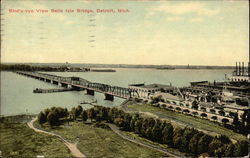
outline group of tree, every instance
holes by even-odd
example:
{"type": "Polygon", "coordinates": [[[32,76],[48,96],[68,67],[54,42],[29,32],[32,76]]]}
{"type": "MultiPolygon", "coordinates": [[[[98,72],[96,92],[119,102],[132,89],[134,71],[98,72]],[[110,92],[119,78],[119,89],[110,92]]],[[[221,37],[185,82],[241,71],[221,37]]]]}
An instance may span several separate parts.
{"type": "Polygon", "coordinates": [[[0,64],[0,70],[3,71],[66,71],[67,69],[67,67],[65,66],[54,67],[48,66],[33,66],[26,64],[0,64]]]}
{"type": "Polygon", "coordinates": [[[144,117],[137,113],[133,114],[125,112],[116,108],[111,108],[105,107],[97,106],[87,110],[83,116],[84,111],[82,111],[82,116],[83,120],[89,119],[98,121],[107,121],[115,124],[120,127],[121,130],[130,131],[134,132],[142,137],[146,138],[159,143],[166,144],[171,147],[176,148],[183,152],[191,153],[194,155],[198,155],[203,153],[207,153],[211,156],[221,157],[224,156],[230,157],[235,156],[243,156],[247,155],[247,142],[243,141],[233,144],[228,137],[223,135],[215,137],[210,136],[204,133],[192,128],[174,128],[170,123],[160,119],[156,119],[151,117],[144,117]]]}
{"type": "Polygon", "coordinates": [[[233,116],[233,129],[236,133],[237,132],[244,134],[249,134],[250,132],[250,109],[248,109],[244,111],[241,117],[241,121],[239,118],[237,113],[234,113],[233,116]]]}
{"type": "Polygon", "coordinates": [[[55,107],[53,107],[49,109],[45,109],[45,110],[40,112],[38,116],[38,120],[39,124],[43,124],[47,122],[48,124],[52,126],[59,125],[61,120],[59,119],[66,118],[67,118],[69,114],[68,110],[66,109],[68,108],[55,107]]]}
{"type": "Polygon", "coordinates": [[[223,135],[215,137],[210,136],[204,133],[192,128],[185,128],[173,127],[172,124],[164,120],[147,117],[141,115],[137,113],[127,113],[122,110],[116,108],[112,108],[100,106],[96,106],[87,110],[83,110],[82,106],[78,106],[72,108],[70,112],[65,108],[65,109],[58,107],[57,108],[53,107],[51,109],[47,109],[39,113],[38,120],[40,124],[47,122],[52,126],[60,124],[60,119],[65,118],[69,118],[69,120],[75,120],[79,118],[85,122],[89,119],[91,121],[95,120],[97,122],[105,121],[107,122],[116,124],[122,130],[134,132],[140,136],[148,139],[162,144],[166,144],[171,147],[175,148],[183,152],[190,153],[195,156],[199,155],[203,153],[207,153],[211,156],[222,157],[245,156],[248,152],[248,143],[245,141],[241,141],[236,143],[232,143],[228,137],[223,135]]]}

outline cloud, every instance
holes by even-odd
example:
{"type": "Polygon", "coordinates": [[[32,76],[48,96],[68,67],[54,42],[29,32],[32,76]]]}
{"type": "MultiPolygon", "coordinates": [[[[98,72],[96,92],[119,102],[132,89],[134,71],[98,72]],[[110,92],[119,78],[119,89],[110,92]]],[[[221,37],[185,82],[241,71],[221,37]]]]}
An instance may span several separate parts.
{"type": "MultiPolygon", "coordinates": [[[[161,3],[161,5],[160,6],[153,9],[153,11],[158,11],[167,13],[175,15],[181,15],[186,14],[193,13],[200,16],[211,16],[215,15],[219,13],[219,10],[214,10],[206,8],[207,7],[203,4],[205,3],[197,2],[187,2],[183,3],[178,3],[174,4],[166,3],[161,3]]],[[[149,14],[153,14],[152,12],[149,14]]]]}
{"type": "Polygon", "coordinates": [[[168,16],[167,21],[179,21],[185,19],[181,17],[169,17],[168,16]]]}

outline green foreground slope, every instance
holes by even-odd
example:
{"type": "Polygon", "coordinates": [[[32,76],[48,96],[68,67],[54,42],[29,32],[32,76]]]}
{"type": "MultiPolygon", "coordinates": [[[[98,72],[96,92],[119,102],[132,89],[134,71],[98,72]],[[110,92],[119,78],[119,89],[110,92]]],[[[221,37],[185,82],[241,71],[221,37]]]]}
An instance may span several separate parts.
{"type": "Polygon", "coordinates": [[[37,133],[31,129],[24,123],[0,123],[0,151],[2,152],[2,156],[5,157],[35,157],[38,155],[43,155],[46,157],[71,157],[70,152],[66,146],[59,140],[55,137],[44,134],[37,133]]]}
{"type": "MultiPolygon", "coordinates": [[[[78,142],[77,144],[78,148],[82,153],[88,157],[123,157],[130,158],[139,157],[144,158],[149,157],[153,157],[155,158],[164,156],[164,154],[154,151],[144,147],[138,146],[138,145],[125,140],[115,134],[112,130],[94,127],[93,125],[88,125],[81,122],[70,122],[69,124],[61,125],[60,127],[52,129],[46,128],[55,133],[60,135],[64,138],[72,142],[78,142]]],[[[40,126],[37,123],[36,126],[40,126]]]]}

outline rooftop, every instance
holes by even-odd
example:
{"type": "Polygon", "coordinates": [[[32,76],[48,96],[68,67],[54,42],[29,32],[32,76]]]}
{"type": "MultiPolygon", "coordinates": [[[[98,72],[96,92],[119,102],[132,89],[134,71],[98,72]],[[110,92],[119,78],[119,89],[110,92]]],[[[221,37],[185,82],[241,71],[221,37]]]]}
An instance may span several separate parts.
{"type": "Polygon", "coordinates": [[[179,101],[184,101],[184,99],[177,96],[175,96],[169,93],[158,93],[154,95],[154,97],[161,96],[162,96],[163,99],[169,99],[179,101]]]}
{"type": "Polygon", "coordinates": [[[171,88],[175,88],[169,85],[159,84],[153,83],[155,84],[144,85],[146,84],[133,84],[128,86],[130,86],[143,88],[148,89],[160,89],[163,88],[161,89],[169,88],[167,89],[171,88]]]}

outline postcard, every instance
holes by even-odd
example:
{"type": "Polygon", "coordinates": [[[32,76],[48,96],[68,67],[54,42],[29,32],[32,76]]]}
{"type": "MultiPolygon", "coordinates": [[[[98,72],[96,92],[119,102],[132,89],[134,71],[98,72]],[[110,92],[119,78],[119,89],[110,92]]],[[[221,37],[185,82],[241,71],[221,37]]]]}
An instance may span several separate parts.
{"type": "Polygon", "coordinates": [[[249,1],[243,0],[105,0],[1,0],[1,74],[0,139],[0,157],[52,158],[81,157],[120,157],[124,158],[139,157],[145,158],[155,157],[249,157],[250,121],[250,65],[249,42],[249,1]]]}

